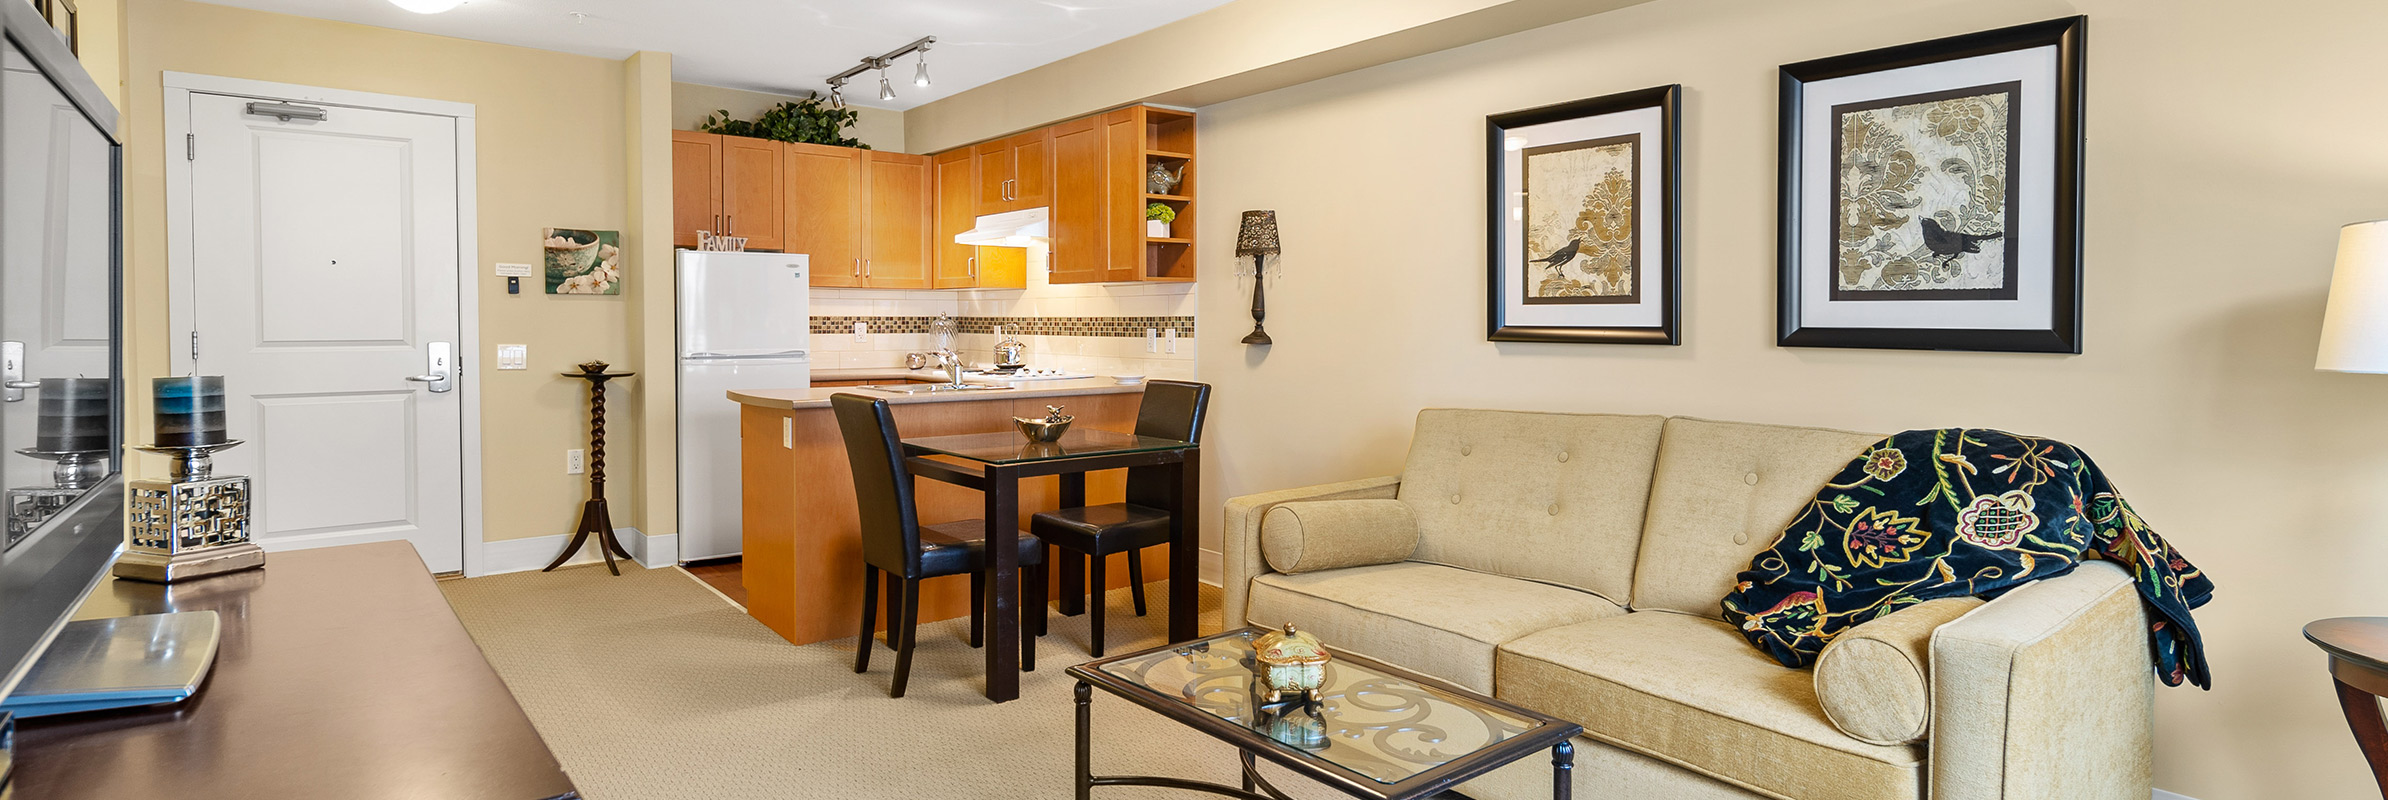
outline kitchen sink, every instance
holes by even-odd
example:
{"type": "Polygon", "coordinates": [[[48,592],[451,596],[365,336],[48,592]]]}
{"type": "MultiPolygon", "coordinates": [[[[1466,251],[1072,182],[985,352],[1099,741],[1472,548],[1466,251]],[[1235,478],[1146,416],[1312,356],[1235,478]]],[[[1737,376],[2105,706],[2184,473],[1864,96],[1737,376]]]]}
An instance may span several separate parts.
{"type": "Polygon", "coordinates": [[[854,387],[865,390],[908,395],[926,393],[935,393],[1008,390],[1016,387],[1010,385],[969,383],[957,385],[948,383],[909,383],[888,385],[865,385],[854,387]]]}

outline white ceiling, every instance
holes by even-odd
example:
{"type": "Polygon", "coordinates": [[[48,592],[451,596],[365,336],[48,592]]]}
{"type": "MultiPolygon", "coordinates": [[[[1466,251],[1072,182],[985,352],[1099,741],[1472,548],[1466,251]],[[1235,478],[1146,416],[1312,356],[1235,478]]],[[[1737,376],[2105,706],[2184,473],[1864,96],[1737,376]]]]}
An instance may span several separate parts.
{"type": "Polygon", "coordinates": [[[928,34],[939,38],[928,55],[933,87],[913,87],[914,58],[904,57],[886,71],[898,99],[877,101],[875,72],[849,82],[845,96],[852,104],[903,110],[1079,53],[1224,4],[1227,0],[475,0],[443,14],[418,15],[381,0],[202,0],[217,4],[616,59],[640,50],[671,52],[677,81],[792,94],[827,89],[824,78],[928,34]]]}

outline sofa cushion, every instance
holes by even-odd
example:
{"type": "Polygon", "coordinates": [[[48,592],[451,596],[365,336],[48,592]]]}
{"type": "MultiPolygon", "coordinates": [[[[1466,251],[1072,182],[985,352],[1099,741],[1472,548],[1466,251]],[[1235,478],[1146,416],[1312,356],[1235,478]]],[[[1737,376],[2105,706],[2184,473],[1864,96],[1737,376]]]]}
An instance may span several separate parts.
{"type": "Polygon", "coordinates": [[[1666,610],[1722,619],[1720,602],[1755,555],[1771,546],[1828,480],[1882,436],[1827,429],[1709,421],[1679,417],[1667,420],[1653,479],[1648,518],[1641,542],[1630,606],[1637,610],[1666,610]]]}
{"type": "Polygon", "coordinates": [[[1420,542],[1413,559],[1576,587],[1623,604],[1632,588],[1634,565],[1663,417],[1444,409],[1427,409],[1420,412],[1398,496],[1417,516],[1420,542]]]}
{"type": "Polygon", "coordinates": [[[1407,505],[1395,500],[1362,500],[1303,501],[1275,506],[1264,515],[1261,545],[1268,564],[1278,572],[1290,574],[1399,562],[1409,558],[1417,544],[1416,519],[1407,505]]]}
{"type": "Polygon", "coordinates": [[[1820,654],[1814,666],[1814,685],[1821,707],[1835,726],[1856,739],[1876,744],[1904,744],[1926,739],[1931,721],[1929,670],[1930,637],[1939,626],[1963,616],[1984,602],[1974,597],[1932,599],[1843,630],[1820,654]]]}
{"type": "Polygon", "coordinates": [[[1507,643],[1499,650],[1496,675],[1500,698],[1580,723],[1592,738],[1685,767],[1723,781],[1780,797],[1824,800],[1920,797],[1924,778],[1924,749],[1918,745],[1880,746],[1859,741],[1836,729],[1819,708],[1808,670],[1784,668],[1751,646],[1730,626],[1718,620],[1661,612],[1637,612],[1539,632],[1507,643]]]}
{"type": "Polygon", "coordinates": [[[1624,613],[1620,607],[1597,596],[1568,588],[1429,564],[1409,562],[1293,575],[1269,573],[1253,578],[1247,623],[1273,628],[1291,622],[1332,647],[1393,664],[1483,692],[1493,692],[1493,649],[1501,643],[1540,630],[1624,613]]]}

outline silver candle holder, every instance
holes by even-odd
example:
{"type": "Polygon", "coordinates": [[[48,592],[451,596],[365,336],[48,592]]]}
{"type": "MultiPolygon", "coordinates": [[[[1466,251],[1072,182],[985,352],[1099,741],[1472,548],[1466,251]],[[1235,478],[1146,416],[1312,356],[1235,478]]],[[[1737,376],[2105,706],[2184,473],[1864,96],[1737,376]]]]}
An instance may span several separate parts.
{"type": "Polygon", "coordinates": [[[138,450],[166,455],[173,459],[168,480],[144,479],[129,482],[128,547],[112,571],[118,578],[169,583],[263,566],[265,551],[250,540],[250,479],[245,476],[213,476],[212,453],[243,444],[239,439],[219,443],[175,447],[137,446],[138,450]]]}
{"type": "Polygon", "coordinates": [[[53,485],[45,487],[20,487],[8,489],[6,493],[6,541],[0,548],[12,547],[88,490],[105,472],[101,465],[105,462],[108,450],[49,451],[32,448],[16,450],[21,455],[54,462],[53,485]]]}

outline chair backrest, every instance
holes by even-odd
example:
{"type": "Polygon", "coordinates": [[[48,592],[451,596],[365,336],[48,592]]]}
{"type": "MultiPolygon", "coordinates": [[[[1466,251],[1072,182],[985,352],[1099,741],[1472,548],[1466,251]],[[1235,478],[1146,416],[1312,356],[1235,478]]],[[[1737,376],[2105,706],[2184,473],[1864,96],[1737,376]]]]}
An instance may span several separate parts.
{"type": "MultiPolygon", "coordinates": [[[[1204,423],[1210,387],[1206,384],[1163,380],[1148,381],[1139,409],[1135,431],[1136,435],[1173,439],[1198,443],[1204,423]]],[[[1169,471],[1159,467],[1137,467],[1128,470],[1125,498],[1128,503],[1157,508],[1169,508],[1173,492],[1169,471]]]]}
{"type": "Polygon", "coordinates": [[[868,564],[907,577],[919,577],[919,535],[912,477],[904,462],[898,432],[887,401],[849,393],[838,393],[829,398],[844,442],[855,487],[864,557],[868,564]]]}

